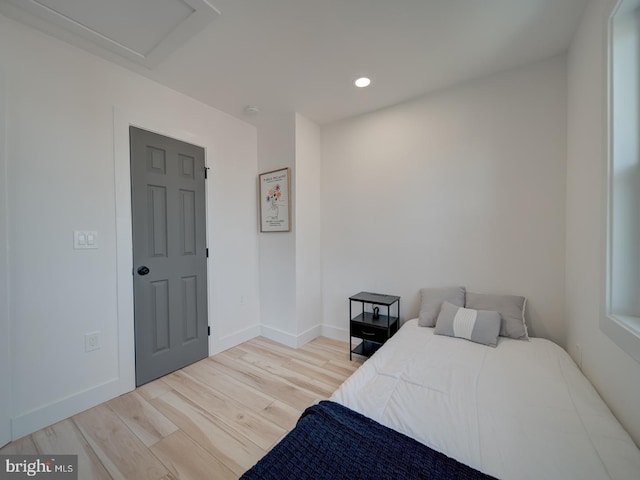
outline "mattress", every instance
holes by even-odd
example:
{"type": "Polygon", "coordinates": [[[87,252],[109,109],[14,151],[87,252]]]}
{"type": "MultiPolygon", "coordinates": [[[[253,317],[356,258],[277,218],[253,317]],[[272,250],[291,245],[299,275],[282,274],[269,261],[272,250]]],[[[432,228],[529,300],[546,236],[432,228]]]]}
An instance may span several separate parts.
{"type": "Polygon", "coordinates": [[[497,347],[493,348],[456,338],[434,335],[432,328],[419,327],[416,319],[407,322],[383,347],[338,388],[330,399],[373,419],[477,470],[502,479],[640,479],[640,451],[566,352],[550,341],[536,338],[526,341],[501,338],[497,347]]]}

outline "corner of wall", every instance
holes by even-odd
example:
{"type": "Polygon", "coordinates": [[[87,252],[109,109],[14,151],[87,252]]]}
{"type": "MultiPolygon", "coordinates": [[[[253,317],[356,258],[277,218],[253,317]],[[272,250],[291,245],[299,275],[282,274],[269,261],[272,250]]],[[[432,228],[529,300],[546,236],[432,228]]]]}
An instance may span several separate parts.
{"type": "Polygon", "coordinates": [[[322,333],[322,287],[320,205],[320,127],[297,112],[262,119],[259,129],[259,172],[285,167],[291,168],[292,230],[286,233],[261,233],[259,238],[260,254],[260,279],[261,333],[266,337],[292,347],[297,348],[322,333]]]}
{"type": "Polygon", "coordinates": [[[295,237],[297,226],[295,220],[296,186],[295,175],[295,114],[286,112],[261,117],[258,127],[258,174],[264,172],[287,167],[291,168],[291,197],[294,204],[292,214],[292,228],[290,232],[258,233],[259,261],[260,318],[262,334],[266,336],[273,334],[274,340],[289,344],[296,335],[295,298],[296,279],[295,274],[295,252],[296,248],[295,237]]]}

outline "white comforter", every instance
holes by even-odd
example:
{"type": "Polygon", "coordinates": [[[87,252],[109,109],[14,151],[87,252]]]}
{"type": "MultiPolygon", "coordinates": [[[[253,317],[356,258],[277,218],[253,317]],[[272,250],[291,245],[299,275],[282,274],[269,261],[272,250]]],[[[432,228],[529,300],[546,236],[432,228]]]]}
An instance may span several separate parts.
{"type": "Polygon", "coordinates": [[[370,359],[339,387],[331,399],[376,420],[476,469],[502,479],[640,479],[640,451],[565,351],[550,341],[534,338],[529,342],[501,338],[497,347],[493,348],[454,338],[434,335],[431,328],[418,327],[417,320],[410,320],[370,359]]]}

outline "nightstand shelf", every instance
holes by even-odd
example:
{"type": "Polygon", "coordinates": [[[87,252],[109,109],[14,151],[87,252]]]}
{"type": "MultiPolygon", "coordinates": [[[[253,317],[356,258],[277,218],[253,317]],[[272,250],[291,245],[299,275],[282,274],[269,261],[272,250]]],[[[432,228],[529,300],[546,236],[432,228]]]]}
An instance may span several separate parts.
{"type": "Polygon", "coordinates": [[[353,353],[369,357],[397,331],[399,327],[400,305],[400,296],[380,294],[368,292],[361,292],[349,298],[350,312],[350,360],[353,353]],[[361,302],[362,312],[353,318],[353,302],[361,302]],[[374,318],[373,309],[379,309],[386,306],[386,314],[382,313],[374,318]],[[352,342],[353,337],[363,340],[354,348],[352,342]],[[391,308],[395,304],[395,317],[391,313],[391,308]],[[365,311],[366,304],[372,311],[365,311]]]}
{"type": "Polygon", "coordinates": [[[372,342],[366,341],[368,340],[364,340],[356,346],[352,351],[352,354],[357,354],[363,356],[369,357],[379,349],[383,345],[380,343],[372,342]]]}

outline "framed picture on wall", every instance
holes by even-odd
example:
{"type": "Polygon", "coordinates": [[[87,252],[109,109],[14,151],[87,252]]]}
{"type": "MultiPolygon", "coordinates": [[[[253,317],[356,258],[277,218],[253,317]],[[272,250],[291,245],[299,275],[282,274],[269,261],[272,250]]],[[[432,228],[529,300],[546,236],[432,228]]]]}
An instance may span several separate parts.
{"type": "Polygon", "coordinates": [[[290,186],[290,168],[285,168],[259,174],[260,206],[260,232],[286,232],[291,231],[291,209],[290,186]]]}

